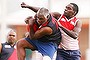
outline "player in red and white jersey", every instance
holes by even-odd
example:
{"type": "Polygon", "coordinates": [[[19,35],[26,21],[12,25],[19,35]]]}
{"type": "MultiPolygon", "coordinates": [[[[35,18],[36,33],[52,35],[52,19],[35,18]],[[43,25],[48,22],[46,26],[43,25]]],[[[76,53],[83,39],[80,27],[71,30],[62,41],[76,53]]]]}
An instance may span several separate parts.
{"type": "Polygon", "coordinates": [[[64,14],[58,14],[60,13],[56,14],[58,13],[53,14],[55,13],[51,14],[57,18],[59,17],[58,21],[62,35],[62,39],[58,49],[57,52],[57,56],[56,60],[80,60],[80,54],[81,56],[80,52],[79,47],[78,41],[79,43],[78,39],[78,36],[81,30],[82,23],[81,22],[77,17],[76,19],[76,15],[78,12],[78,7],[75,3],[71,3],[67,5],[65,9],[64,14]]]}
{"type": "MultiPolygon", "coordinates": [[[[77,41],[78,38],[70,36],[71,35],[67,35],[70,34],[66,32],[61,28],[60,27],[62,34],[62,42],[60,44],[59,48],[62,48],[66,50],[75,50],[79,49],[78,40],[77,41]]],[[[68,19],[63,15],[58,19],[59,25],[60,25],[64,27],[70,31],[73,31],[76,25],[76,23],[80,20],[75,17],[71,18],[72,19],[68,19]]],[[[80,30],[82,29],[78,29],[78,32],[82,31],[80,30]]],[[[75,34],[77,34],[76,31],[75,34]]]]}

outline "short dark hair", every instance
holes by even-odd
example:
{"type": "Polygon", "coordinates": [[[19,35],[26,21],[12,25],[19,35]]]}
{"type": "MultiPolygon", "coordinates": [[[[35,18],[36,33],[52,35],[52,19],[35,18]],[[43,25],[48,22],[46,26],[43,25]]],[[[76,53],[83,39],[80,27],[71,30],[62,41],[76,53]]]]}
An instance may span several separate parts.
{"type": "Polygon", "coordinates": [[[77,14],[79,10],[78,5],[74,3],[69,3],[71,4],[75,7],[73,8],[76,13],[75,16],[77,14]]]}
{"type": "Polygon", "coordinates": [[[37,16],[39,14],[40,15],[44,15],[46,18],[49,14],[49,10],[46,8],[43,7],[41,8],[37,11],[37,16]]]}

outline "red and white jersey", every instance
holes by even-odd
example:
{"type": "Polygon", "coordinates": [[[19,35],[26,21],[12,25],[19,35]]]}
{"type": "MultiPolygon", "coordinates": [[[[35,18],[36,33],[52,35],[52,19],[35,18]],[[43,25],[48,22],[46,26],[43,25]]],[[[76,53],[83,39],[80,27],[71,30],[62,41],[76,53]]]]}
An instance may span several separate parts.
{"type": "MultiPolygon", "coordinates": [[[[61,43],[59,47],[60,49],[60,47],[66,50],[75,50],[79,49],[78,40],[77,39],[79,38],[75,39],[74,39],[68,35],[61,29],[62,36],[62,40],[61,43]]],[[[59,23],[66,28],[70,30],[73,30],[75,25],[76,25],[76,24],[78,20],[76,17],[74,17],[68,20],[63,14],[58,20],[59,23]]]]}

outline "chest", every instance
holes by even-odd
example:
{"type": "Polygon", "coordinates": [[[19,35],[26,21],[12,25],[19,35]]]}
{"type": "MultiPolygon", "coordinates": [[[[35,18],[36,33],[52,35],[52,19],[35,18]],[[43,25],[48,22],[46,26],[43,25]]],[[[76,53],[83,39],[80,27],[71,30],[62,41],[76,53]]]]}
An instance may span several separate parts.
{"type": "Polygon", "coordinates": [[[11,45],[4,45],[2,49],[2,53],[5,54],[9,54],[16,48],[9,46],[11,45]]]}
{"type": "Polygon", "coordinates": [[[70,30],[73,30],[76,24],[77,19],[75,18],[69,20],[64,17],[61,17],[59,20],[60,24],[66,28],[70,30]]]}

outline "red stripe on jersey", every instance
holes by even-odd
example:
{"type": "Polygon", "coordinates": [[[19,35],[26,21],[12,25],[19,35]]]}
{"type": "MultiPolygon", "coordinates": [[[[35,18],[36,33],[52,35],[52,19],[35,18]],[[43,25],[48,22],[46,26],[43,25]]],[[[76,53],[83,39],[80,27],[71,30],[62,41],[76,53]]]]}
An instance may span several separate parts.
{"type": "Polygon", "coordinates": [[[12,54],[9,58],[8,60],[18,60],[17,56],[17,52],[15,48],[12,54]]]}

